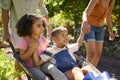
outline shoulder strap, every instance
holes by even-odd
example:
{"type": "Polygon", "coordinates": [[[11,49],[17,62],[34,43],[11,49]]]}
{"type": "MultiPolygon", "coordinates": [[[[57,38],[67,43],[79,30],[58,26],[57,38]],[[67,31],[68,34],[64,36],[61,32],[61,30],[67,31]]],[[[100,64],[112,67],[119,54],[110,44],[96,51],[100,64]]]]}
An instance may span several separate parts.
{"type": "Polygon", "coordinates": [[[45,51],[44,54],[46,54],[48,56],[52,57],[52,53],[51,53],[47,51],[45,51]]]}
{"type": "MultiPolygon", "coordinates": [[[[63,51],[64,50],[60,51],[55,54],[50,53],[52,52],[45,51],[44,54],[46,54],[46,55],[51,57],[52,58],[56,56],[54,55],[58,54],[58,53],[63,51]]],[[[69,49],[67,48],[63,50],[69,49]]]]}

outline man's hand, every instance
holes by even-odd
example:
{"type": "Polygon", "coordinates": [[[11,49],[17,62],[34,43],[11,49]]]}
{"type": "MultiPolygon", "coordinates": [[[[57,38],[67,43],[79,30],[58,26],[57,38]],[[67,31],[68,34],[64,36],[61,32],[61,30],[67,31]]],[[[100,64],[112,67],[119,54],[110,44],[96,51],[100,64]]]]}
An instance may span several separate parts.
{"type": "Polygon", "coordinates": [[[3,40],[7,41],[6,42],[10,41],[10,34],[9,33],[5,33],[3,36],[3,40]]]}

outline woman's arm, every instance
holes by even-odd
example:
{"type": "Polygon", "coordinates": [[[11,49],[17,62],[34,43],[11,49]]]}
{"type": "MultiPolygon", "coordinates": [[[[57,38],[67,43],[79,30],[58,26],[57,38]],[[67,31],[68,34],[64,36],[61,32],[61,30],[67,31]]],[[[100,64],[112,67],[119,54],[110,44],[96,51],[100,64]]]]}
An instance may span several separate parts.
{"type": "Polygon", "coordinates": [[[112,0],[111,4],[110,5],[109,11],[107,15],[106,19],[108,26],[109,31],[111,39],[112,40],[116,39],[115,38],[115,36],[112,29],[112,21],[111,16],[112,12],[115,2],[115,0],[112,0]]]}
{"type": "Polygon", "coordinates": [[[109,10],[108,14],[107,15],[106,19],[108,26],[110,32],[112,32],[112,23],[111,16],[114,4],[115,4],[115,0],[112,0],[109,10]]]}
{"type": "Polygon", "coordinates": [[[90,14],[94,8],[95,6],[99,1],[100,0],[90,0],[89,4],[88,5],[83,13],[83,19],[82,23],[81,28],[85,28],[83,29],[83,33],[88,33],[90,30],[90,26],[87,21],[87,19],[90,14]]]}
{"type": "Polygon", "coordinates": [[[112,1],[110,5],[109,11],[107,15],[106,19],[108,26],[110,32],[112,32],[112,21],[111,16],[112,12],[115,2],[115,0],[110,0],[112,1]]]}
{"type": "Polygon", "coordinates": [[[100,0],[90,0],[90,1],[88,5],[83,13],[83,21],[81,27],[81,33],[77,41],[79,43],[78,46],[80,47],[82,44],[84,36],[84,34],[88,33],[90,30],[90,26],[87,22],[87,18],[90,14],[95,6],[99,1],[100,0]]]}
{"type": "Polygon", "coordinates": [[[95,6],[99,1],[100,0],[90,0],[89,4],[88,5],[83,13],[83,21],[87,21],[87,18],[90,14],[95,6]]]}

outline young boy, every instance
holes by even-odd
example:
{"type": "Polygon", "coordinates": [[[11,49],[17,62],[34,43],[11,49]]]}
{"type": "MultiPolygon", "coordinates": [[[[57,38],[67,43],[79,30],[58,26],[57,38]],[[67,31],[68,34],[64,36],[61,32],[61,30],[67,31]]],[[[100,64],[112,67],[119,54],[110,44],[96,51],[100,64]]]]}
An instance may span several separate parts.
{"type": "Polygon", "coordinates": [[[40,55],[41,59],[45,62],[49,60],[52,63],[61,71],[67,76],[68,80],[83,80],[84,76],[84,74],[85,74],[87,70],[81,69],[77,67],[75,67],[76,63],[76,61],[75,57],[73,53],[77,51],[78,51],[79,47],[83,44],[82,43],[84,36],[84,32],[83,34],[82,30],[79,38],[77,42],[70,45],[67,43],[69,43],[68,32],[66,28],[62,27],[59,27],[55,28],[52,32],[51,37],[52,35],[52,39],[54,42],[56,44],[51,47],[46,49],[46,50],[45,54],[40,55]]]}

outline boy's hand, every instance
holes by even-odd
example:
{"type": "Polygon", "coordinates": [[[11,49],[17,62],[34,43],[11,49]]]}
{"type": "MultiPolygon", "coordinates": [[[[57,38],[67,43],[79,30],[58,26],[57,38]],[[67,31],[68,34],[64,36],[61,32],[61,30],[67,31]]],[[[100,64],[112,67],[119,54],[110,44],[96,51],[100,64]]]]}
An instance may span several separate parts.
{"type": "Polygon", "coordinates": [[[39,46],[39,42],[36,40],[34,39],[33,38],[29,44],[30,49],[33,51],[37,50],[38,46],[39,46]]]}
{"type": "Polygon", "coordinates": [[[86,22],[88,21],[83,21],[82,24],[81,29],[81,33],[82,31],[85,35],[86,34],[90,32],[90,25],[86,22]]]}

